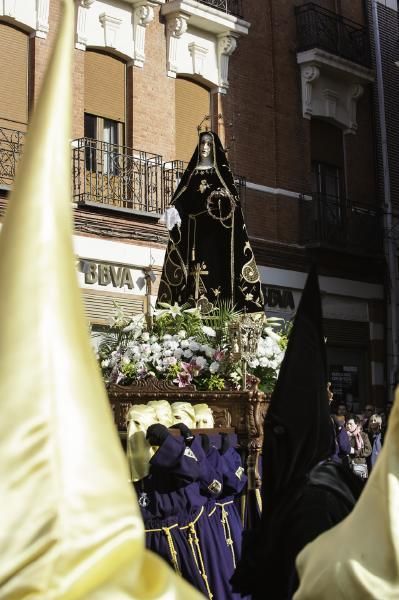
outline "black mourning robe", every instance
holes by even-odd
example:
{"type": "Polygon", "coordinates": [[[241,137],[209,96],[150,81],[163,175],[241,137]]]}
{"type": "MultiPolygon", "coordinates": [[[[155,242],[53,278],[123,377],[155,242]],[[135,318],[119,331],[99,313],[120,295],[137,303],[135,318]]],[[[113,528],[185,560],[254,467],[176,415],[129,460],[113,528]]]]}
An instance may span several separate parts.
{"type": "Polygon", "coordinates": [[[213,166],[208,169],[198,169],[199,159],[199,144],[192,157],[170,204],[179,212],[181,224],[173,227],[170,231],[158,295],[158,302],[165,302],[171,304],[198,303],[204,311],[211,309],[216,300],[227,300],[238,310],[249,312],[263,311],[264,304],[259,275],[253,252],[248,239],[237,189],[223,148],[217,135],[212,132],[206,132],[213,140],[213,166]]]}

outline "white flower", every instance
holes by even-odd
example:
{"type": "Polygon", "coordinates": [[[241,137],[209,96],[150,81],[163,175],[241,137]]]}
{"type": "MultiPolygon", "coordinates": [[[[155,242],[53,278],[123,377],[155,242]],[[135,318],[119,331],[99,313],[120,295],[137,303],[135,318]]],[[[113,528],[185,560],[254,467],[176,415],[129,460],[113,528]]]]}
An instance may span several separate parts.
{"type": "Polygon", "coordinates": [[[204,326],[206,325],[202,326],[202,331],[209,337],[215,337],[216,335],[216,333],[214,329],[208,326],[204,326]]]}
{"type": "Polygon", "coordinates": [[[186,338],[187,334],[185,330],[179,330],[177,334],[177,336],[181,339],[182,339],[186,338]]]}
{"type": "Polygon", "coordinates": [[[194,352],[199,350],[200,348],[200,347],[199,343],[192,339],[189,342],[189,349],[194,352]]]}
{"type": "Polygon", "coordinates": [[[270,327],[266,327],[265,330],[269,338],[278,343],[281,339],[281,336],[274,332],[272,328],[270,327]]]}
{"type": "Polygon", "coordinates": [[[183,352],[183,356],[186,358],[191,358],[193,356],[193,352],[189,349],[187,349],[183,352]]]}
{"type": "Polygon", "coordinates": [[[259,364],[260,366],[265,368],[270,366],[270,364],[268,358],[263,356],[259,358],[259,364]]]}
{"type": "Polygon", "coordinates": [[[182,310],[180,306],[175,302],[174,305],[170,305],[166,303],[159,303],[160,307],[161,306],[165,308],[155,310],[154,313],[155,316],[161,316],[165,314],[169,314],[170,315],[174,318],[177,316],[182,314],[182,310]]]}
{"type": "Polygon", "coordinates": [[[220,367],[220,363],[216,361],[215,361],[211,363],[209,367],[209,370],[212,374],[217,372],[218,371],[220,367]]]}
{"type": "Polygon", "coordinates": [[[141,337],[144,342],[148,342],[150,340],[150,336],[148,332],[143,332],[141,337]]]}
{"type": "Polygon", "coordinates": [[[177,364],[177,360],[176,357],[172,356],[167,356],[169,357],[164,358],[163,363],[166,366],[172,366],[177,364]]]}
{"type": "Polygon", "coordinates": [[[180,348],[176,348],[173,353],[176,358],[179,359],[180,359],[183,353],[183,350],[180,348]]]}
{"type": "Polygon", "coordinates": [[[109,359],[104,359],[101,363],[102,368],[106,368],[108,367],[110,362],[109,359]]]}
{"type": "Polygon", "coordinates": [[[252,368],[254,369],[255,368],[258,366],[259,366],[259,361],[256,357],[252,357],[248,362],[248,365],[252,368]]]}
{"type": "Polygon", "coordinates": [[[202,369],[206,367],[208,363],[207,364],[207,360],[204,357],[198,356],[193,359],[193,362],[195,362],[196,366],[202,369]]]}
{"type": "Polygon", "coordinates": [[[208,345],[204,345],[201,349],[205,354],[208,358],[212,358],[215,352],[215,349],[208,345]]]}

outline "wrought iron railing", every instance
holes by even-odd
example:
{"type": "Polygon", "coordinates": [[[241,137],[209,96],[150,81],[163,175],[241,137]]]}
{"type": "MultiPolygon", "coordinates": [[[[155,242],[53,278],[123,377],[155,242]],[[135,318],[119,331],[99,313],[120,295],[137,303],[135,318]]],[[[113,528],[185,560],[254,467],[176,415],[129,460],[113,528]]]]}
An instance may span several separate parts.
{"type": "Polygon", "coordinates": [[[125,210],[159,214],[164,211],[165,205],[162,191],[163,187],[162,176],[162,156],[111,144],[88,138],[81,138],[74,141],[73,146],[73,165],[74,199],[79,204],[95,204],[126,209],[125,210]]]}
{"type": "MultiPolygon", "coordinates": [[[[73,188],[73,198],[76,203],[81,205],[85,204],[120,209],[130,212],[150,213],[156,215],[162,214],[169,204],[187,166],[186,162],[178,160],[163,162],[161,155],[114,145],[89,138],[79,138],[72,142],[73,188]]],[[[25,133],[0,127],[0,184],[11,185],[15,177],[16,166],[24,145],[25,133]]],[[[246,183],[245,177],[237,176],[235,180],[240,197],[243,202],[246,183]]]]}
{"type": "MultiPolygon", "coordinates": [[[[242,18],[242,0],[197,0],[199,4],[203,4],[217,9],[237,17],[242,18]]],[[[173,0],[166,0],[171,1],[173,0]]]]}
{"type": "MultiPolygon", "coordinates": [[[[175,191],[188,164],[187,162],[177,160],[171,161],[163,163],[163,187],[164,201],[165,207],[169,205],[175,191]]],[[[239,175],[234,177],[235,184],[242,204],[245,202],[246,178],[239,175]]]]}
{"type": "Polygon", "coordinates": [[[163,181],[164,203],[166,207],[170,204],[174,193],[177,187],[186,168],[188,163],[180,160],[176,160],[163,163],[163,181]]]}
{"type": "Polygon", "coordinates": [[[22,152],[25,141],[25,133],[19,131],[6,128],[0,128],[0,184],[9,186],[13,183],[15,176],[16,166],[22,152]]]}
{"type": "Polygon", "coordinates": [[[314,194],[311,201],[304,200],[302,216],[304,239],[305,244],[320,245],[338,249],[355,250],[364,253],[380,253],[382,248],[382,228],[380,215],[377,209],[361,203],[353,203],[348,200],[322,194],[314,194]]]}
{"type": "Polygon", "coordinates": [[[313,3],[309,3],[295,8],[297,27],[297,37],[298,51],[303,51],[315,48],[319,48],[347,59],[353,62],[369,67],[371,63],[369,39],[367,28],[313,3]]]}

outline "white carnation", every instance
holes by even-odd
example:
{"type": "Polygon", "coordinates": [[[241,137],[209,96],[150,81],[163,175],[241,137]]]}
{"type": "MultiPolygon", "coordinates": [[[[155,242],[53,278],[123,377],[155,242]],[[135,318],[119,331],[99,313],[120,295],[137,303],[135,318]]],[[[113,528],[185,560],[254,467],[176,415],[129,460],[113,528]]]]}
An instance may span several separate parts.
{"type": "Polygon", "coordinates": [[[208,326],[202,326],[202,330],[207,336],[211,337],[215,337],[216,335],[216,333],[214,329],[208,326]]]}
{"type": "Polygon", "coordinates": [[[217,372],[218,371],[220,367],[220,363],[216,361],[214,361],[210,364],[209,369],[209,370],[212,374],[217,372]]]}

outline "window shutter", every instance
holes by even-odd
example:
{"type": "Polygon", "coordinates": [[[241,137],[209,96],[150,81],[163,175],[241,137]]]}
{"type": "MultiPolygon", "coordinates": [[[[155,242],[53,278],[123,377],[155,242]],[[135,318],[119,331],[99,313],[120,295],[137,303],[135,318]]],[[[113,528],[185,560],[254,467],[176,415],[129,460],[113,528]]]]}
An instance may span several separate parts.
{"type": "Polygon", "coordinates": [[[0,126],[22,131],[26,130],[28,119],[28,35],[21,31],[3,23],[0,23],[0,126]]]}
{"type": "Polygon", "coordinates": [[[125,314],[133,315],[138,314],[143,314],[144,310],[144,296],[138,296],[115,294],[109,294],[83,289],[83,298],[86,315],[91,324],[109,325],[115,313],[115,302],[123,310],[125,314]]]}
{"type": "Polygon", "coordinates": [[[356,322],[340,320],[324,319],[323,322],[323,326],[324,334],[327,339],[327,344],[330,346],[352,346],[367,347],[369,340],[369,323],[361,322],[356,322]]]}
{"type": "Polygon", "coordinates": [[[198,142],[198,134],[197,127],[203,120],[205,116],[210,114],[210,95],[208,90],[195,82],[186,79],[176,78],[175,106],[176,110],[176,159],[185,161],[189,161],[198,142]]]}
{"type": "Polygon", "coordinates": [[[125,122],[125,63],[122,61],[111,56],[97,52],[89,50],[85,52],[85,99],[84,108],[85,112],[98,116],[116,121],[125,122]]]}

